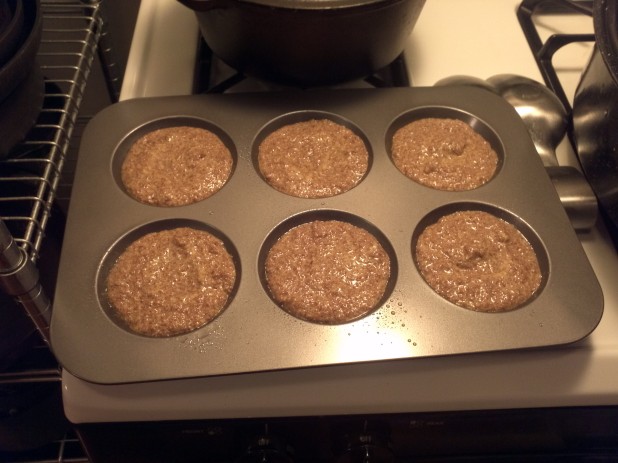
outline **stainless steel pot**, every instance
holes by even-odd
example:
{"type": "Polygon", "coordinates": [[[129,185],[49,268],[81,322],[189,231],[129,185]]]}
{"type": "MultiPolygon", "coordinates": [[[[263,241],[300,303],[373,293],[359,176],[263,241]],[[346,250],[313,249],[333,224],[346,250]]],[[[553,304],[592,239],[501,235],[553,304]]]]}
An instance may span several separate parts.
{"type": "Polygon", "coordinates": [[[424,0],[178,0],[196,12],[203,38],[214,53],[229,65],[247,75],[277,83],[298,86],[311,86],[330,85],[366,76],[388,65],[401,53],[426,1],[424,0]]]}
{"type": "Polygon", "coordinates": [[[577,88],[573,105],[573,133],[577,152],[584,172],[598,198],[602,213],[614,240],[618,247],[618,3],[614,0],[595,0],[593,6],[593,21],[596,41],[591,58],[577,88]]]}

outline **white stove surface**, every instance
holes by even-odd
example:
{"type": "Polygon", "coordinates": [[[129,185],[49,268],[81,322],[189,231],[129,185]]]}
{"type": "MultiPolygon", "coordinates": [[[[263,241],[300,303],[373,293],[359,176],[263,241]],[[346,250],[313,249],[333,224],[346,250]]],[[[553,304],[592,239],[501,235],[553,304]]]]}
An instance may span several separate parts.
{"type": "MultiPolygon", "coordinates": [[[[590,336],[575,344],[554,348],[392,361],[218,377],[123,385],[97,385],[82,381],[65,371],[63,375],[64,406],[68,418],[75,423],[341,414],[408,412],[563,406],[618,405],[618,287],[615,283],[618,272],[618,256],[603,226],[600,222],[592,231],[578,235],[604,291],[605,309],[601,323],[590,336]]],[[[519,0],[428,0],[406,48],[406,57],[414,86],[429,86],[450,75],[467,75],[484,78],[503,73],[521,74],[542,81],[515,14],[519,0]]],[[[120,99],[190,94],[199,32],[194,13],[174,0],[150,0],[142,3],[120,99]]],[[[590,44],[568,45],[557,54],[554,61],[567,94],[572,96],[591,49],[590,44]]],[[[592,32],[592,22],[585,17],[544,18],[538,27],[542,33],[566,27],[562,32],[592,32]]],[[[574,164],[574,157],[566,140],[559,146],[558,155],[562,164],[574,164]]]]}

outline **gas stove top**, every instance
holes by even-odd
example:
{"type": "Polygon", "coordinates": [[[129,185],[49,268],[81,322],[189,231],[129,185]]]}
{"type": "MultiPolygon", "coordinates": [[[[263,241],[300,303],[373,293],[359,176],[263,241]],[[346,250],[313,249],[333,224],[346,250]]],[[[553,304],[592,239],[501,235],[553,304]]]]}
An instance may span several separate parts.
{"type": "MultiPolygon", "coordinates": [[[[552,348],[403,360],[192,379],[119,385],[98,385],[83,381],[64,371],[63,377],[65,413],[73,423],[81,423],[332,415],[584,406],[618,405],[618,286],[613,283],[618,271],[618,256],[603,225],[600,221],[593,229],[577,235],[603,289],[605,309],[601,322],[590,336],[575,344],[552,348]]],[[[465,75],[483,78],[506,73],[522,75],[543,81],[516,17],[517,0],[494,2],[479,0],[428,0],[404,52],[405,61],[413,86],[431,86],[441,79],[454,75],[465,75]]],[[[142,3],[121,95],[122,100],[152,96],[187,95],[193,92],[199,30],[193,13],[174,0],[154,0],[142,3]]],[[[591,44],[577,43],[568,46],[555,56],[555,64],[567,95],[572,96],[591,49],[591,44]]],[[[546,35],[560,28],[590,33],[593,24],[588,18],[572,15],[547,15],[538,21],[539,30],[546,35]]],[[[564,165],[578,165],[569,143],[566,138],[557,149],[559,162],[564,165]]]]}

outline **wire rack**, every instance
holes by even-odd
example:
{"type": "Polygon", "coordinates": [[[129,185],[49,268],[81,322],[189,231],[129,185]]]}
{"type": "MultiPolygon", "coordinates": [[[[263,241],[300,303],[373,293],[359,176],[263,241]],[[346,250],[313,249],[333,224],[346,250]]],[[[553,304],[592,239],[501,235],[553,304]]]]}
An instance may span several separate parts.
{"type": "Polygon", "coordinates": [[[44,0],[40,3],[43,16],[43,34],[38,56],[38,61],[45,79],[45,97],[41,114],[26,140],[5,160],[0,163],[0,182],[5,183],[4,194],[0,201],[0,214],[16,242],[33,261],[37,260],[65,159],[94,57],[97,51],[102,31],[102,22],[98,2],[44,0]],[[8,211],[20,211],[14,214],[4,214],[8,211]],[[12,191],[18,194],[6,194],[12,191]]]}
{"type": "MultiPolygon", "coordinates": [[[[116,102],[119,92],[119,80],[114,73],[115,69],[109,57],[109,47],[101,11],[103,0],[41,0],[42,26],[42,39],[36,60],[44,79],[44,97],[42,109],[34,126],[28,133],[25,140],[13,149],[6,158],[0,161],[0,222],[5,225],[12,239],[12,244],[31,266],[35,266],[39,258],[49,222],[55,212],[55,199],[94,59],[99,56],[111,100],[116,102]]],[[[13,388],[44,384],[60,390],[60,369],[42,337],[34,331],[31,350],[15,364],[0,373],[0,392],[5,394],[13,388]]],[[[55,438],[32,451],[8,453],[0,453],[0,461],[37,463],[54,462],[88,462],[79,442],[69,425],[61,438],[55,438]]],[[[1,249],[3,266],[7,265],[5,249],[1,249]]]]}

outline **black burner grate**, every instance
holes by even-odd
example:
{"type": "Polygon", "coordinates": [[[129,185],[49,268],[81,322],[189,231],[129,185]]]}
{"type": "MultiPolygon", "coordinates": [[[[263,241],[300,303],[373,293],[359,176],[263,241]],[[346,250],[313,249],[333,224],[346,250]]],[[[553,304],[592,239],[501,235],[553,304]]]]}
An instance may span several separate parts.
{"type": "Polygon", "coordinates": [[[533,21],[535,15],[560,13],[592,15],[592,1],[580,0],[576,1],[570,0],[524,0],[520,5],[517,11],[517,16],[525,36],[546,84],[560,99],[567,110],[571,113],[571,105],[558,76],[552,60],[555,53],[564,46],[576,42],[595,42],[594,34],[571,34],[567,33],[553,34],[543,42],[533,21]]]}
{"type": "MultiPolygon", "coordinates": [[[[203,39],[200,39],[196,64],[194,84],[194,93],[224,93],[232,90],[238,85],[244,83],[251,78],[239,72],[228,67],[216,57],[203,39]]],[[[387,66],[366,77],[361,81],[370,86],[379,88],[394,87],[409,87],[411,83],[403,52],[392,62],[387,66]]],[[[276,90],[284,87],[261,81],[259,85],[260,90],[276,90]]]]}

